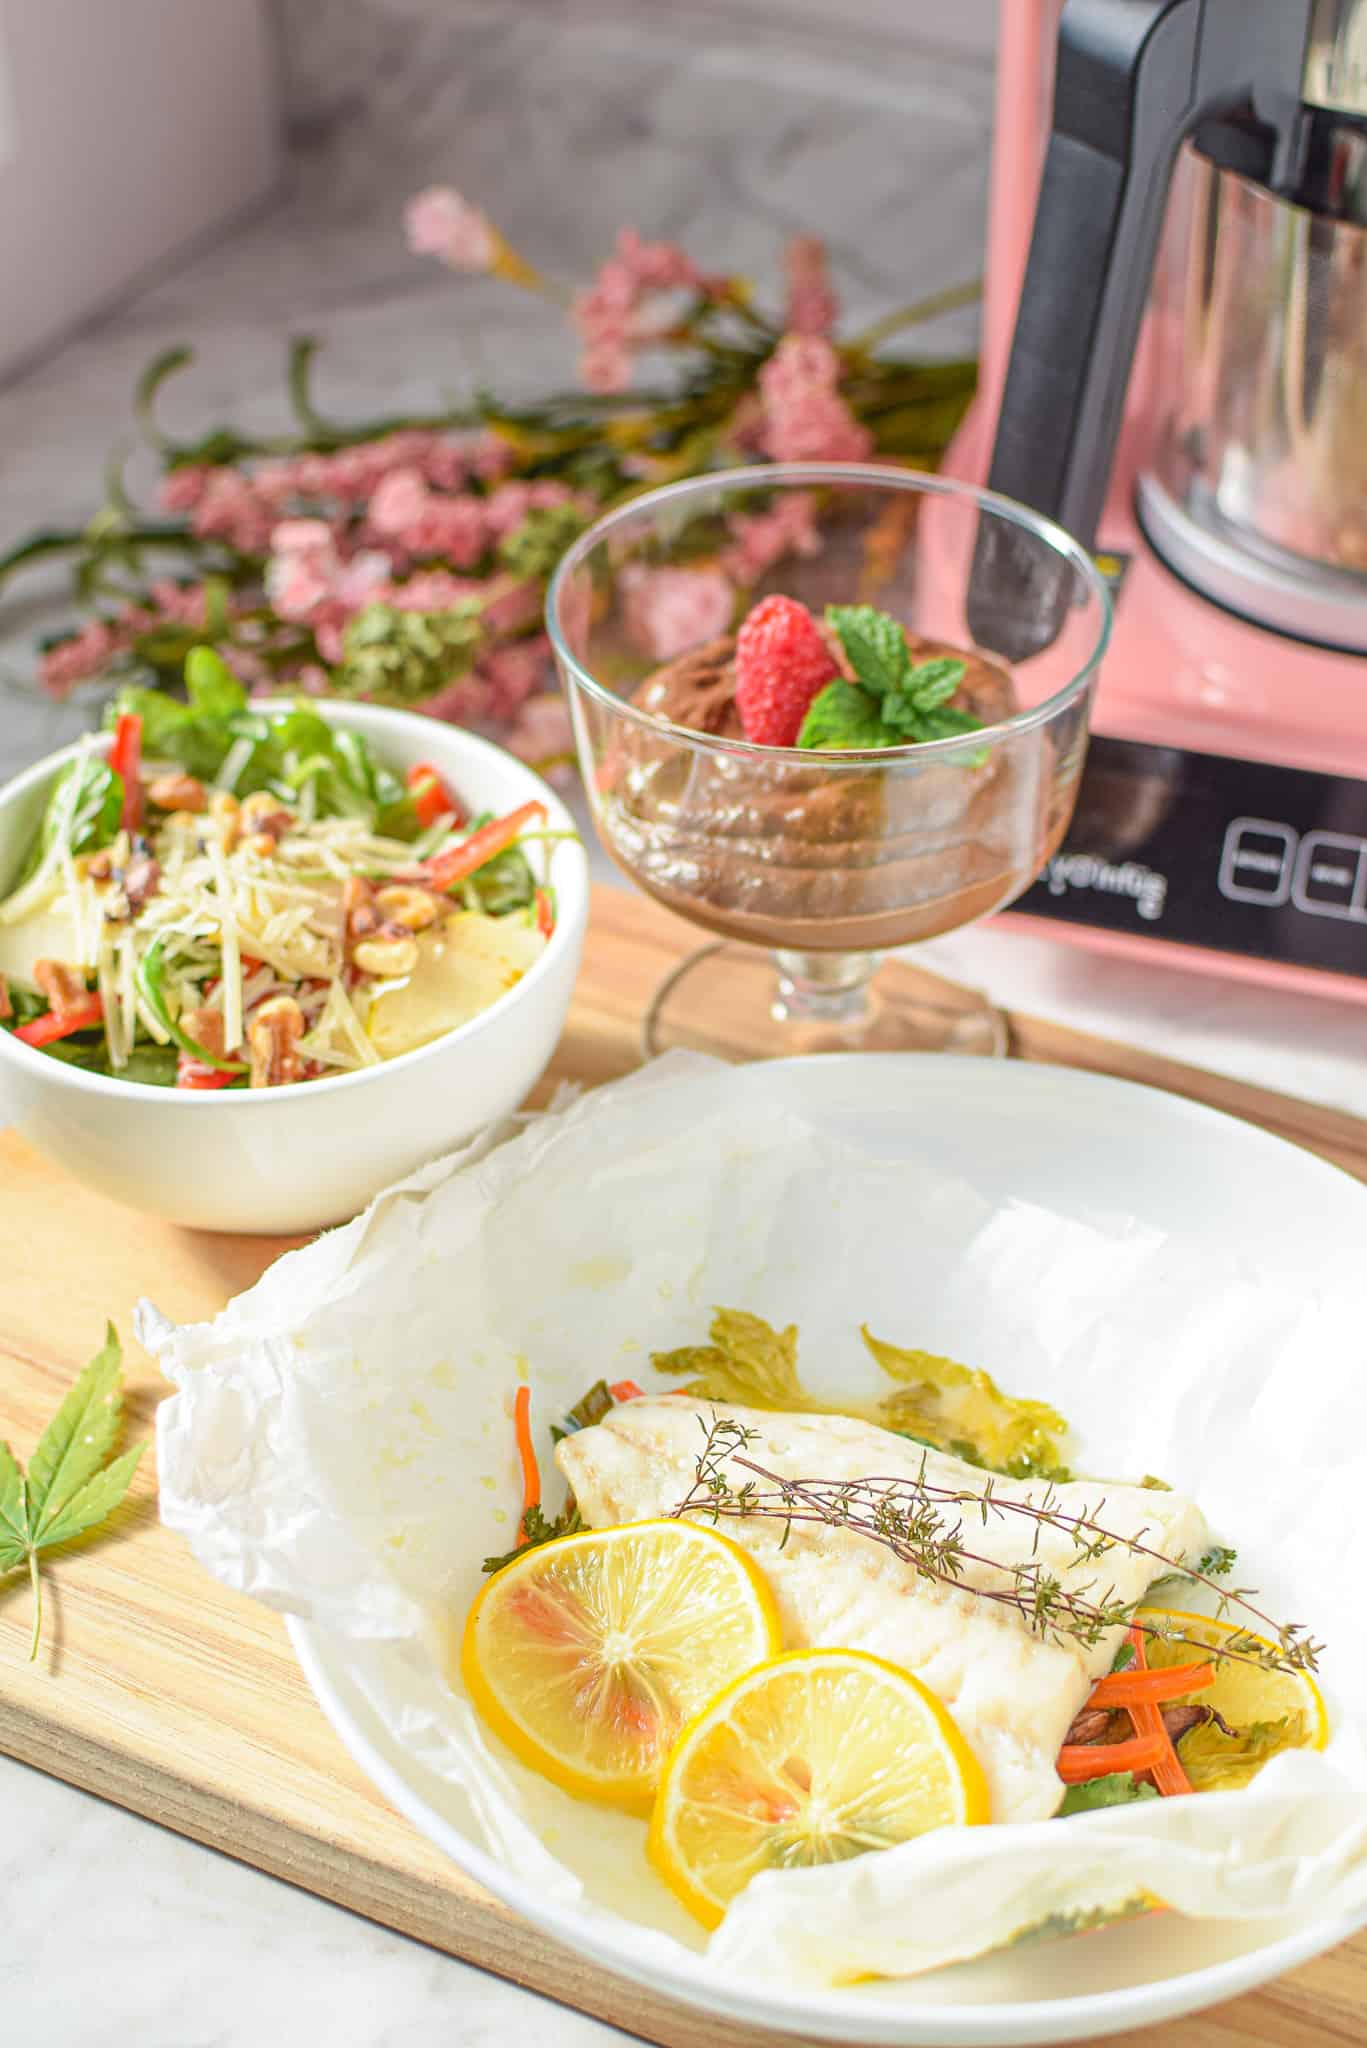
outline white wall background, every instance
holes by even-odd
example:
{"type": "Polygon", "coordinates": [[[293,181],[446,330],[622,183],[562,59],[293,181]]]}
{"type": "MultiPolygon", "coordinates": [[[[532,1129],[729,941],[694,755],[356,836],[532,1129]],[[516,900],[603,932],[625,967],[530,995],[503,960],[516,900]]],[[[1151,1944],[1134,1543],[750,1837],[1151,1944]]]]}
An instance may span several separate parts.
{"type": "Polygon", "coordinates": [[[0,0],[0,376],[89,315],[175,249],[248,207],[271,186],[277,165],[273,37],[262,0],[0,0]]]}

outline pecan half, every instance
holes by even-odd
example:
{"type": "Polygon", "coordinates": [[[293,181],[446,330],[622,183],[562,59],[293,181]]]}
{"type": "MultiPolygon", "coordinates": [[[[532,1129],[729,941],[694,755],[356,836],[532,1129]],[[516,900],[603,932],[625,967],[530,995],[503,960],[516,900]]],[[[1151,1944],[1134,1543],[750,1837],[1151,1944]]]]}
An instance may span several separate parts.
{"type": "Polygon", "coordinates": [[[160,882],[161,872],[159,864],[149,852],[140,848],[132,855],[123,877],[123,887],[131,911],[136,914],[156,892],[160,882]]]}
{"type": "Polygon", "coordinates": [[[37,961],[33,969],[34,980],[40,991],[46,996],[53,1011],[60,1016],[85,1001],[87,993],[85,978],[80,970],[60,961],[45,958],[37,961]]]}
{"type": "Polygon", "coordinates": [[[153,804],[167,812],[178,811],[196,814],[203,812],[207,807],[208,799],[204,784],[197,778],[185,772],[178,772],[158,777],[149,784],[148,794],[153,804]]]}
{"type": "Polygon", "coordinates": [[[232,851],[237,844],[241,833],[241,807],[237,798],[231,792],[218,791],[209,800],[209,813],[218,825],[222,847],[225,853],[232,851]]]}
{"type": "Polygon", "coordinates": [[[298,1003],[290,996],[277,996],[261,1005],[251,1020],[248,1035],[251,1058],[250,1069],[250,1086],[254,1088],[286,1085],[298,1081],[302,1077],[303,1063],[297,1048],[304,1031],[304,1019],[298,1003]]]}
{"type": "Polygon", "coordinates": [[[353,875],[347,879],[343,893],[343,909],[348,950],[353,943],[377,931],[382,921],[373,886],[365,878],[353,875]]]}
{"type": "Polygon", "coordinates": [[[184,1012],[179,1021],[184,1032],[206,1051],[219,1058],[226,1058],[225,1029],[225,1018],[222,1010],[205,1006],[184,1012]]]}
{"type": "Polygon", "coordinates": [[[281,805],[270,793],[265,791],[252,793],[242,801],[239,814],[241,831],[248,836],[268,835],[275,842],[293,827],[295,821],[292,813],[281,805]]]}

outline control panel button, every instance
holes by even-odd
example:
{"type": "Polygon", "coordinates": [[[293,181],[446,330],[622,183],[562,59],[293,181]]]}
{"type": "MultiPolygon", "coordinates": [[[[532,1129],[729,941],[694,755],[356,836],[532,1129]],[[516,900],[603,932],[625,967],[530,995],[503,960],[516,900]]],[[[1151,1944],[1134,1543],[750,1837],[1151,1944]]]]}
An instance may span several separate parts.
{"type": "Polygon", "coordinates": [[[1230,822],[1224,837],[1218,883],[1220,893],[1231,901],[1277,906],[1286,902],[1292,892],[1298,835],[1284,824],[1257,818],[1241,817],[1230,822]]]}
{"type": "Polygon", "coordinates": [[[1367,922],[1367,839],[1319,829],[1304,836],[1296,862],[1292,899],[1297,908],[1309,914],[1367,922]]]}

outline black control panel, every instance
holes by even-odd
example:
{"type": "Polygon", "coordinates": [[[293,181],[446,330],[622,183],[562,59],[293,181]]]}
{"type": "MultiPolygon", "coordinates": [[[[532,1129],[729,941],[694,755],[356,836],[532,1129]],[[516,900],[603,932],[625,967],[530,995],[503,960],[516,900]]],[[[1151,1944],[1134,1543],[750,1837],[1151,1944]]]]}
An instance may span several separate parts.
{"type": "Polygon", "coordinates": [[[1350,975],[1367,976],[1367,781],[1094,735],[1077,807],[1066,841],[1045,872],[1013,908],[1034,916],[1350,975]]]}

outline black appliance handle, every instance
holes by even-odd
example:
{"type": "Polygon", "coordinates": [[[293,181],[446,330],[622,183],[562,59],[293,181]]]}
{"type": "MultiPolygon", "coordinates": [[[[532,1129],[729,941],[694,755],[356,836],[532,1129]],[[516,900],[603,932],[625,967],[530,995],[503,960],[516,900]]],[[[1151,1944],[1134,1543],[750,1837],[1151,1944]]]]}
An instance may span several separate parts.
{"type": "MultiPolygon", "coordinates": [[[[1085,545],[1093,546],[1110,475],[1137,338],[1148,296],[1173,165],[1184,138],[1201,122],[1218,117],[1239,126],[1265,176],[1285,167],[1288,138],[1295,131],[1310,0],[1067,0],[1061,19],[1052,126],[989,475],[989,486],[1055,519],[1085,545]]],[[[1023,599],[1030,566],[1024,558],[1007,574],[1008,538],[983,535],[969,598],[969,624],[1008,658],[1020,659],[1050,643],[1062,622],[1063,589],[1052,606],[1036,591],[1032,618],[1023,599]]]]}
{"type": "Polygon", "coordinates": [[[1203,0],[1068,0],[1060,27],[1053,120],[989,478],[990,486],[1056,519],[1086,545],[1093,543],[1108,483],[1138,333],[1146,305],[1172,168],[1184,136],[1205,111],[1194,100],[1203,0]]]}

